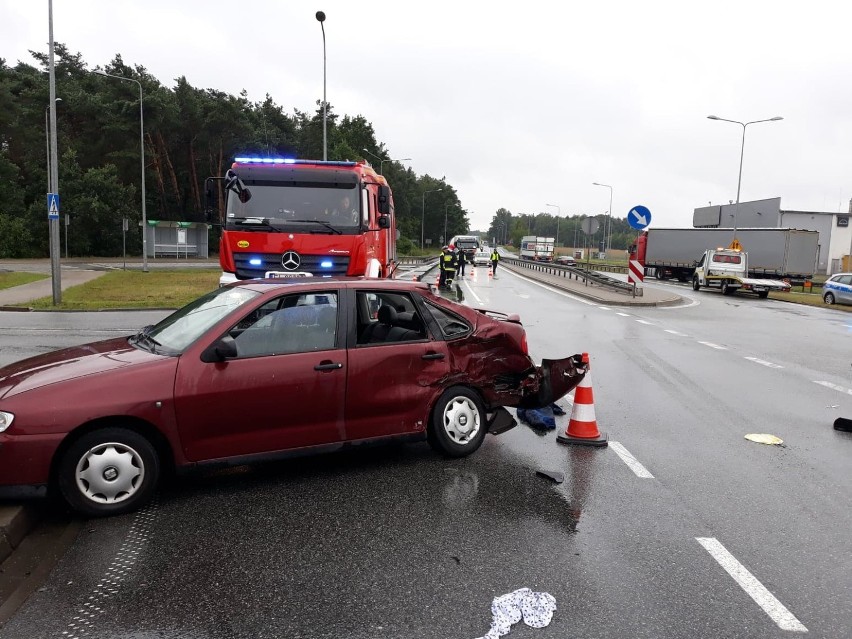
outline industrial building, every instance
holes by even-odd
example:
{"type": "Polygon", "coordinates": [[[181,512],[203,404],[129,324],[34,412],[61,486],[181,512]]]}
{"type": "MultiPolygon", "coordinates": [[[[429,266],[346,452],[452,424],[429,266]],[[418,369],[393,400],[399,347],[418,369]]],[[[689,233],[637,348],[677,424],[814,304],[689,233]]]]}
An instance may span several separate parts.
{"type": "Polygon", "coordinates": [[[852,252],[852,227],[849,222],[852,217],[852,201],[850,201],[849,211],[845,213],[785,210],[781,210],[781,197],[723,205],[712,205],[694,209],[693,226],[697,228],[766,228],[787,228],[819,231],[819,248],[816,267],[816,273],[832,274],[843,270],[843,258],[852,252]]]}

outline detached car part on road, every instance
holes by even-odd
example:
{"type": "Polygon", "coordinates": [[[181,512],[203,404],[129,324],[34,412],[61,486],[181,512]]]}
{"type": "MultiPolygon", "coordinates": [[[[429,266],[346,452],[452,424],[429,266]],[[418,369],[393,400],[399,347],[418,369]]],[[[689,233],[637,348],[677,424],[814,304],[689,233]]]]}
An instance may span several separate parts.
{"type": "Polygon", "coordinates": [[[440,298],[424,283],[387,280],[306,278],[295,280],[253,280],[215,290],[133,336],[97,342],[23,360],[0,369],[0,493],[24,495],[55,488],[73,509],[88,515],[110,515],[134,510],[151,499],[162,470],[184,470],[203,465],[230,465],[339,449],[350,445],[396,439],[426,440],[437,450],[452,457],[474,453],[487,432],[503,432],[516,424],[505,406],[545,407],[575,388],[588,370],[579,355],[535,365],[528,355],[525,331],[516,316],[477,310],[440,298]]]}

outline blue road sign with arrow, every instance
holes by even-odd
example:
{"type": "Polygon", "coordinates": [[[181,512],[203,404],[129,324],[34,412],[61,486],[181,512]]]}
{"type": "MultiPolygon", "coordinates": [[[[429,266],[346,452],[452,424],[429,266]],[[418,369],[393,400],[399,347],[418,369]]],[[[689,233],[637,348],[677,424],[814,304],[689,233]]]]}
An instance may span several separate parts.
{"type": "Polygon", "coordinates": [[[47,198],[48,220],[59,220],[60,202],[60,198],[59,194],[53,193],[47,193],[47,198]]]}
{"type": "Polygon", "coordinates": [[[638,205],[630,210],[627,217],[627,221],[632,228],[639,230],[646,228],[651,223],[651,213],[649,209],[644,206],[638,205]]]}

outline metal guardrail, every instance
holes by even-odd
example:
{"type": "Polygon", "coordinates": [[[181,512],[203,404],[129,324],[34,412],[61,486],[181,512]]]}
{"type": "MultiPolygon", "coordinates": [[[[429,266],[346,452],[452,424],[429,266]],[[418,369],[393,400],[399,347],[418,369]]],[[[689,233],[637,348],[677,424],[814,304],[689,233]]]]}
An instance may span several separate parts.
{"type": "Polygon", "coordinates": [[[398,264],[402,265],[406,265],[413,266],[422,265],[432,261],[439,259],[437,254],[433,256],[398,256],[397,259],[398,264]]]}
{"type": "MultiPolygon", "coordinates": [[[[503,259],[510,264],[535,272],[578,280],[587,284],[592,283],[615,291],[633,295],[634,291],[633,285],[599,273],[593,272],[579,265],[569,266],[504,257],[503,259]]],[[[600,270],[600,267],[607,267],[612,272],[627,272],[624,267],[601,265],[593,265],[594,270],[600,270]]],[[[636,288],[636,294],[641,295],[642,288],[636,288]]]]}

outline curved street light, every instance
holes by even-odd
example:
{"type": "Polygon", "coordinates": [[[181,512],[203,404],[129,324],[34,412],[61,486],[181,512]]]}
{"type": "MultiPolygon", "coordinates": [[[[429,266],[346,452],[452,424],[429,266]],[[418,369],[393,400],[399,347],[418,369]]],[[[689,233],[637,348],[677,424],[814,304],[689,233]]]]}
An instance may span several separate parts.
{"type": "Polygon", "coordinates": [[[561,214],[561,208],[559,205],[551,204],[545,204],[545,206],[557,208],[557,227],[555,241],[554,247],[558,245],[559,225],[561,214]]]}
{"type": "Polygon", "coordinates": [[[741,156],[740,160],[737,191],[733,230],[734,230],[734,239],[736,239],[736,234],[738,214],[738,207],[740,200],[741,179],[742,173],[746,127],[750,124],[783,120],[783,117],[777,116],[767,119],[745,122],[736,121],[719,117],[714,115],[710,115],[706,117],[712,120],[729,122],[741,125],[743,130],[742,133],[741,156]]]}
{"type": "Polygon", "coordinates": [[[320,22],[321,26],[323,41],[323,160],[327,162],[327,111],[326,88],[326,39],[324,29],[324,23],[326,16],[323,11],[317,11],[315,17],[320,22]]]}
{"type": "Polygon", "coordinates": [[[607,223],[607,227],[605,230],[606,244],[605,248],[607,253],[610,251],[611,245],[611,237],[612,203],[613,191],[612,186],[605,184],[594,182],[593,185],[609,188],[610,192],[610,203],[609,207],[607,223]]]}
{"type": "Polygon", "coordinates": [[[386,162],[394,162],[409,161],[413,158],[399,158],[395,159],[387,158],[383,159],[365,148],[362,148],[362,152],[363,151],[376,159],[380,161],[380,175],[383,175],[383,164],[386,162]]]}
{"type": "Polygon", "coordinates": [[[122,76],[113,75],[100,70],[94,70],[94,73],[102,76],[135,83],[139,86],[140,116],[140,146],[141,168],[142,216],[143,272],[148,272],[147,237],[146,193],[145,178],[144,128],[142,83],[135,79],[122,76]]]}

